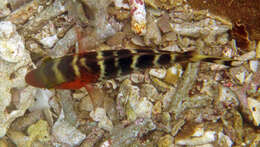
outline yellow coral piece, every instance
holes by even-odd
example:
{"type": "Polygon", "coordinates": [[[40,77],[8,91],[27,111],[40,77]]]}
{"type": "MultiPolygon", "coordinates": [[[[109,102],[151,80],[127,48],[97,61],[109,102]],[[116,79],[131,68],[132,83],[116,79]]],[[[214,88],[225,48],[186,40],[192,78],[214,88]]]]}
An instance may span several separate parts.
{"type": "Polygon", "coordinates": [[[28,128],[27,133],[29,134],[30,138],[32,138],[34,140],[39,140],[41,142],[45,142],[50,141],[50,135],[48,130],[48,126],[49,127],[47,122],[43,120],[39,120],[38,122],[32,125],[28,128]]]}

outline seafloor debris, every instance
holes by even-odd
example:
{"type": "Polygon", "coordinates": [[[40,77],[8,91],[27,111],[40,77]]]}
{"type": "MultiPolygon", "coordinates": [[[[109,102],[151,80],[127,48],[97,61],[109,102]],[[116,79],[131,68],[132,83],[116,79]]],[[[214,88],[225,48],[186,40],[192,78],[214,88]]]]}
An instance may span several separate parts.
{"type": "Polygon", "coordinates": [[[15,24],[24,24],[32,15],[36,13],[39,7],[39,2],[37,1],[32,1],[28,3],[27,3],[21,7],[24,7],[19,9],[18,9],[15,11],[5,19],[8,21],[10,21],[15,24]]]}
{"type": "Polygon", "coordinates": [[[129,127],[123,128],[119,126],[115,126],[115,127],[109,140],[103,142],[102,144],[104,145],[108,143],[109,144],[115,146],[123,146],[131,144],[131,143],[138,138],[135,137],[139,136],[141,137],[153,130],[157,128],[156,127],[154,123],[149,119],[141,119],[137,120],[133,123],[128,126],[129,127]]]}
{"type": "Polygon", "coordinates": [[[129,3],[131,11],[132,18],[131,23],[131,27],[134,32],[138,34],[144,35],[146,32],[146,13],[144,0],[129,0],[129,3]]]}
{"type": "Polygon", "coordinates": [[[11,12],[7,5],[8,3],[8,1],[6,0],[1,0],[0,3],[0,18],[2,18],[10,14],[11,12]]]}
{"type": "Polygon", "coordinates": [[[87,136],[79,131],[79,130],[64,119],[64,114],[62,110],[61,113],[58,120],[57,120],[53,126],[52,130],[52,134],[56,139],[58,142],[67,144],[71,146],[79,145],[84,139],[87,136]]]}
{"type": "MultiPolygon", "coordinates": [[[[0,0],[0,128],[0,146],[105,146],[157,146],[161,147],[176,146],[210,146],[259,146],[260,134],[259,136],[260,66],[259,60],[260,52],[260,43],[253,39],[258,35],[248,29],[243,19],[241,25],[248,33],[244,39],[249,39],[249,50],[243,50],[230,34],[233,22],[219,16],[213,15],[207,11],[197,11],[190,8],[189,3],[195,3],[200,0],[186,1],[180,0],[42,0],[0,0]],[[76,90],[37,89],[26,84],[23,77],[28,71],[49,59],[79,52],[93,50],[120,50],[121,48],[132,49],[157,49],[183,53],[187,51],[193,51],[200,54],[239,59],[241,61],[232,63],[235,67],[226,67],[222,65],[202,62],[198,63],[191,63],[183,62],[159,68],[152,68],[92,84],[76,90]]],[[[70,64],[57,66],[59,68],[68,68],[70,64]]],[[[232,8],[235,1],[230,1],[229,6],[232,8]]],[[[205,3],[213,4],[218,3],[209,1],[205,3]]],[[[155,56],[154,60],[159,60],[155,56]]],[[[254,15],[253,11],[250,16],[254,15]]]]}
{"type": "Polygon", "coordinates": [[[50,141],[49,127],[47,122],[42,120],[39,120],[38,122],[28,127],[28,128],[27,132],[30,138],[32,138],[32,140],[37,140],[41,142],[46,142],[50,141]]]}
{"type": "Polygon", "coordinates": [[[256,58],[260,58],[260,42],[258,42],[256,49],[256,58]]]}
{"type": "Polygon", "coordinates": [[[246,31],[250,32],[249,33],[249,38],[253,40],[259,40],[260,35],[260,22],[258,21],[260,17],[259,12],[258,14],[259,10],[258,0],[254,1],[246,2],[248,1],[234,1],[224,0],[213,2],[207,2],[200,0],[192,0],[194,1],[189,1],[189,2],[193,8],[201,10],[206,9],[210,11],[210,12],[219,16],[221,16],[225,19],[226,19],[230,20],[233,24],[238,22],[241,24],[246,26],[246,31]],[[247,15],[251,13],[253,15],[247,15]]]}
{"type": "Polygon", "coordinates": [[[111,131],[113,129],[113,125],[111,121],[112,120],[109,120],[104,109],[103,108],[99,108],[99,107],[97,108],[93,111],[90,113],[90,117],[94,120],[98,122],[99,122],[98,125],[99,127],[104,129],[108,131],[111,131]]]}
{"type": "Polygon", "coordinates": [[[118,8],[122,8],[129,9],[129,5],[128,4],[123,2],[123,0],[113,0],[116,7],[118,8]]]}
{"type": "Polygon", "coordinates": [[[178,134],[175,138],[175,143],[181,145],[199,145],[208,144],[214,142],[216,139],[217,138],[216,133],[215,131],[209,131],[211,130],[205,131],[202,125],[198,124],[186,124],[190,126],[184,126],[183,130],[179,133],[178,134]],[[188,132],[185,132],[186,131],[188,132]]]}
{"type": "Polygon", "coordinates": [[[178,85],[177,89],[174,93],[174,97],[173,95],[172,98],[170,105],[168,106],[168,110],[175,113],[175,117],[178,117],[179,113],[181,112],[183,108],[181,104],[183,103],[183,99],[188,96],[189,92],[189,91],[192,87],[192,82],[193,84],[196,76],[197,76],[198,68],[199,63],[190,63],[187,68],[185,72],[184,73],[182,80],[178,80],[181,82],[178,85]]]}
{"type": "Polygon", "coordinates": [[[252,114],[254,121],[254,125],[256,126],[260,126],[260,108],[259,110],[260,106],[260,102],[257,100],[250,98],[248,98],[248,107],[250,111],[252,114]]]}
{"type": "Polygon", "coordinates": [[[2,21],[0,24],[0,84],[0,94],[1,92],[0,101],[0,137],[2,137],[6,134],[7,130],[12,122],[18,117],[22,116],[32,103],[34,98],[35,90],[31,87],[26,87],[26,84],[24,80],[24,76],[28,71],[28,67],[31,63],[30,54],[25,50],[24,43],[21,36],[16,31],[15,25],[10,22],[6,21],[2,21]],[[8,111],[8,106],[13,105],[16,107],[8,111]]]}

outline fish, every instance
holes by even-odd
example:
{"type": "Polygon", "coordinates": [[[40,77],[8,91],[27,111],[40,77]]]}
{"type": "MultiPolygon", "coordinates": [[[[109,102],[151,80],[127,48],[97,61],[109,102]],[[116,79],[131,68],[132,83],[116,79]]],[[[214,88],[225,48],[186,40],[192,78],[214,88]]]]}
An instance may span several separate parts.
{"type": "Polygon", "coordinates": [[[78,89],[88,84],[96,83],[101,81],[110,79],[126,75],[131,73],[135,71],[141,71],[150,68],[163,67],[171,65],[175,63],[184,62],[194,62],[201,61],[215,63],[224,65],[228,66],[232,66],[232,62],[236,59],[211,56],[197,54],[195,51],[190,51],[182,53],[177,53],[169,51],[160,50],[152,49],[121,49],[119,50],[113,50],[95,51],[76,54],[65,55],[65,56],[47,60],[41,64],[38,68],[34,69],[25,75],[25,80],[29,85],[40,88],[54,89],[78,89]]]}

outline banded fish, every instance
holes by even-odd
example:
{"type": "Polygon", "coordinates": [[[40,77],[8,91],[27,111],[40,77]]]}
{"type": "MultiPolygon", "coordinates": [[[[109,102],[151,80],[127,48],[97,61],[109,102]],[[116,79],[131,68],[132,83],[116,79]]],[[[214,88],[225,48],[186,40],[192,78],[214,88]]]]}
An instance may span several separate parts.
{"type": "Polygon", "coordinates": [[[25,81],[30,85],[37,87],[42,88],[73,89],[79,89],[87,84],[94,83],[104,80],[113,78],[128,74],[134,71],[147,69],[153,67],[160,67],[170,65],[174,63],[183,62],[187,61],[192,62],[200,61],[209,62],[231,66],[232,66],[231,62],[236,60],[234,59],[226,58],[202,55],[197,54],[193,51],[188,52],[184,53],[175,53],[168,51],[157,50],[149,49],[123,49],[119,50],[106,50],[102,51],[90,52],[64,56],[46,61],[37,68],[29,72],[25,77],[25,81]]]}

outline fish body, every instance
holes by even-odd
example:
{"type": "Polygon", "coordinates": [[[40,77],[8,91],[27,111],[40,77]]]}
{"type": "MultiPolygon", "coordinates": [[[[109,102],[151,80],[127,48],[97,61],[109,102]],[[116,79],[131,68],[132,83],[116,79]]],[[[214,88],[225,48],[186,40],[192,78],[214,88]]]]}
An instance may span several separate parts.
{"type": "Polygon", "coordinates": [[[35,87],[43,88],[72,89],[79,89],[87,84],[94,83],[101,81],[125,75],[138,70],[142,70],[153,67],[161,67],[173,64],[174,63],[189,61],[192,62],[200,61],[211,62],[225,65],[230,66],[233,59],[194,54],[194,52],[179,53],[175,53],[168,51],[157,50],[149,49],[122,49],[120,50],[110,50],[91,52],[69,55],[49,60],[40,65],[39,67],[31,71],[26,75],[25,79],[27,83],[35,87]]]}

